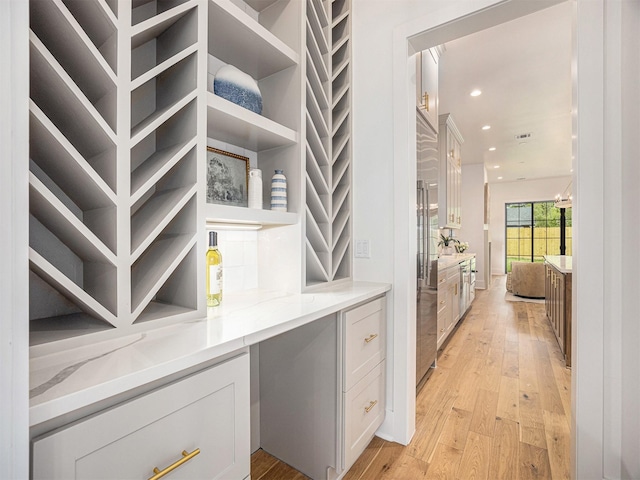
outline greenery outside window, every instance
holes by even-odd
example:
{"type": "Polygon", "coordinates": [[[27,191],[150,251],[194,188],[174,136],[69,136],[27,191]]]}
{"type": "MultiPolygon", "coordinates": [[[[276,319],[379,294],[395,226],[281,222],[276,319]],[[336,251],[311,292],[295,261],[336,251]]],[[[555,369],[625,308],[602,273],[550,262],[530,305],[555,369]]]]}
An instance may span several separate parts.
{"type": "Polygon", "coordinates": [[[541,202],[529,202],[509,203],[505,205],[506,242],[505,251],[505,270],[510,273],[512,261],[543,262],[545,255],[560,255],[564,246],[564,255],[572,255],[572,222],[571,209],[561,209],[554,207],[554,201],[545,201],[541,202]]]}

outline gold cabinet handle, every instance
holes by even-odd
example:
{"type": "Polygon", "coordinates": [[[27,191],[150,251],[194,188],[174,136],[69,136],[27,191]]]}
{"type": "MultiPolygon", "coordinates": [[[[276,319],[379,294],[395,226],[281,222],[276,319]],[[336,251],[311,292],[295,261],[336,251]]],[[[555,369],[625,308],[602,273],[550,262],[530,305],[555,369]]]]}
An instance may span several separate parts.
{"type": "Polygon", "coordinates": [[[366,414],[367,413],[368,413],[377,405],[378,401],[376,400],[372,401],[371,401],[368,406],[364,408],[366,414]]]}
{"type": "Polygon", "coordinates": [[[445,304],[446,302],[447,301],[444,300],[440,301],[440,304],[445,304]]]}
{"type": "Polygon", "coordinates": [[[155,475],[149,478],[149,480],[157,480],[174,470],[194,457],[200,453],[200,449],[196,448],[193,452],[189,453],[183,449],[182,454],[182,458],[178,460],[174,463],[167,467],[161,471],[156,467],[153,470],[155,475]]]}
{"type": "Polygon", "coordinates": [[[372,341],[379,336],[377,335],[379,334],[372,334],[368,337],[363,340],[367,343],[370,343],[372,341]]]}
{"type": "Polygon", "coordinates": [[[426,92],[423,93],[422,98],[424,102],[421,106],[423,108],[428,112],[429,112],[429,94],[426,92]]]}

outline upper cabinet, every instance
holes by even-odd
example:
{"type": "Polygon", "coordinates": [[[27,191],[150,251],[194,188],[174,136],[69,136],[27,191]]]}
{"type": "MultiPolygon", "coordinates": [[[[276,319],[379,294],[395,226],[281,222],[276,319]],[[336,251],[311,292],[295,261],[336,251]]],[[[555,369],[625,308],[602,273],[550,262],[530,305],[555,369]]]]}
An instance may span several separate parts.
{"type": "Polygon", "coordinates": [[[418,110],[424,117],[431,127],[438,133],[439,126],[438,117],[438,64],[440,53],[440,47],[435,47],[416,54],[416,103],[418,110]]]}
{"type": "Polygon", "coordinates": [[[439,206],[439,227],[457,229],[461,228],[462,217],[461,206],[461,147],[464,140],[455,123],[451,114],[444,114],[439,116],[439,149],[440,161],[439,206]]]}

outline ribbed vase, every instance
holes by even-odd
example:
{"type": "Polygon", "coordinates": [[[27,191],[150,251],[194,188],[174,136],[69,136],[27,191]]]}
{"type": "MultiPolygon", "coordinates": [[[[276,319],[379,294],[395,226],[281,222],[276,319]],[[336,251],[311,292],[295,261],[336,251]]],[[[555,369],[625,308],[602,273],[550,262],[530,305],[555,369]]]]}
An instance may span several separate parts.
{"type": "Polygon", "coordinates": [[[283,174],[283,170],[275,170],[275,173],[272,178],[271,185],[271,210],[278,211],[287,211],[287,181],[285,175],[283,174]]]}

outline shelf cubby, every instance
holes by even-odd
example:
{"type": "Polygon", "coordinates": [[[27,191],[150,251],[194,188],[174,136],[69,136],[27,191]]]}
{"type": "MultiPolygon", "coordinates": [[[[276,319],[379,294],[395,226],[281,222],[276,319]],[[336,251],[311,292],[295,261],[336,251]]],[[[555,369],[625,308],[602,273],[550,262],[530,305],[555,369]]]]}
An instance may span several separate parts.
{"type": "Polygon", "coordinates": [[[87,0],[62,0],[69,11],[81,26],[95,46],[105,59],[113,71],[117,73],[117,19],[112,8],[103,0],[85,1],[87,0]]]}
{"type": "Polygon", "coordinates": [[[306,156],[306,171],[313,185],[315,191],[321,194],[328,195],[330,190],[329,183],[331,176],[331,169],[327,166],[321,166],[316,162],[310,149],[307,143],[306,156]]]}
{"type": "Polygon", "coordinates": [[[30,157],[33,165],[30,170],[39,169],[57,185],[59,189],[84,211],[99,209],[115,205],[116,197],[114,192],[115,182],[115,169],[111,168],[108,172],[104,171],[103,165],[90,165],[79,153],[59,132],[55,127],[34,103],[30,102],[29,126],[30,132],[30,157]]]}
{"type": "Polygon", "coordinates": [[[313,188],[313,184],[307,174],[306,187],[307,185],[307,207],[317,224],[330,224],[330,213],[329,209],[331,205],[330,200],[330,195],[321,195],[313,188]]]}
{"type": "Polygon", "coordinates": [[[131,301],[132,313],[135,319],[142,312],[178,266],[182,262],[196,242],[196,195],[193,195],[189,201],[135,261],[131,268],[131,301]]]}
{"type": "Polygon", "coordinates": [[[344,205],[337,213],[333,222],[332,229],[332,241],[334,245],[338,242],[339,238],[345,234],[347,234],[347,228],[350,218],[350,210],[344,205]]]}
{"type": "Polygon", "coordinates": [[[324,84],[320,79],[319,75],[308,51],[306,57],[307,73],[307,80],[312,89],[314,95],[321,110],[328,108],[329,104],[326,88],[324,85],[328,85],[328,81],[324,84]]]}
{"type": "Polygon", "coordinates": [[[138,324],[196,311],[198,302],[197,296],[198,290],[196,285],[198,257],[198,250],[197,245],[193,245],[184,258],[176,267],[146,306],[137,317],[135,323],[138,324]]]}
{"type": "Polygon", "coordinates": [[[170,16],[175,15],[176,11],[183,11],[191,6],[185,4],[193,4],[193,0],[131,0],[131,9],[132,26],[136,26],[147,21],[161,17],[165,18],[170,16]]]}
{"type": "Polygon", "coordinates": [[[226,100],[212,93],[207,93],[207,136],[231,144],[254,151],[260,151],[294,144],[297,140],[297,133],[293,130],[226,100]]]}
{"type": "Polygon", "coordinates": [[[299,63],[299,55],[283,41],[229,0],[208,0],[208,53],[225,63],[233,65],[257,80],[267,77],[275,73],[286,69],[299,63]]]}
{"type": "Polygon", "coordinates": [[[323,25],[313,0],[307,0],[307,12],[308,26],[312,32],[315,40],[322,54],[327,54],[329,50],[327,39],[327,33],[325,30],[326,24],[323,25]]]}
{"type": "Polygon", "coordinates": [[[320,165],[329,165],[329,158],[327,153],[328,139],[321,139],[317,132],[308,112],[306,116],[307,136],[308,144],[315,158],[320,165]]]}
{"type": "Polygon", "coordinates": [[[350,158],[346,154],[338,157],[334,163],[332,169],[332,185],[336,186],[339,184],[347,173],[351,165],[350,158]]]}
{"type": "Polygon", "coordinates": [[[350,62],[349,43],[349,39],[345,38],[343,42],[338,46],[332,55],[332,73],[333,71],[332,79],[334,79],[339,75],[340,75],[350,62]]]}
{"type": "Polygon", "coordinates": [[[132,40],[131,65],[131,77],[133,81],[132,88],[135,88],[174,65],[197,50],[198,28],[198,9],[192,9],[170,18],[145,30],[141,30],[132,40]]]}
{"type": "Polygon", "coordinates": [[[307,206],[306,211],[306,236],[315,252],[319,252],[328,253],[330,250],[328,239],[329,239],[329,224],[317,224],[309,208],[307,206]]]}
{"type": "Polygon", "coordinates": [[[90,158],[103,152],[115,148],[115,133],[95,108],[38,39],[32,36],[30,44],[30,69],[31,73],[30,96],[33,101],[85,158],[90,158]]]}
{"type": "Polygon", "coordinates": [[[306,36],[307,42],[307,51],[319,76],[321,82],[328,81],[329,75],[326,58],[329,57],[322,53],[314,35],[308,22],[307,23],[307,32],[306,36]]]}
{"type": "Polygon", "coordinates": [[[320,24],[323,28],[329,26],[329,19],[325,8],[322,0],[310,0],[313,7],[315,15],[317,15],[320,24]]]}
{"type": "Polygon", "coordinates": [[[131,96],[131,134],[132,138],[139,136],[144,130],[156,128],[165,118],[170,116],[173,111],[179,109],[184,103],[188,103],[195,96],[197,73],[197,56],[192,54],[132,91],[131,96]]]}
{"type": "Polygon", "coordinates": [[[320,108],[308,81],[307,82],[306,96],[307,106],[307,110],[309,113],[319,137],[329,137],[329,132],[327,122],[325,115],[320,108]]]}
{"type": "Polygon", "coordinates": [[[193,197],[197,190],[196,185],[197,157],[195,148],[156,183],[149,195],[142,198],[132,205],[131,224],[131,251],[133,259],[137,258],[141,252],[145,250],[155,238],[172,220],[182,209],[187,202],[193,197]]]}
{"type": "MultiPolygon", "coordinates": [[[[63,295],[83,298],[82,290],[102,306],[103,316],[109,316],[103,311],[107,311],[114,316],[117,310],[116,299],[116,266],[111,262],[113,255],[104,246],[100,249],[100,242],[93,243],[91,236],[73,223],[73,217],[46,204],[46,199],[42,199],[41,192],[34,191],[34,187],[30,184],[30,205],[33,211],[30,217],[30,248],[37,257],[35,261],[39,269],[45,272],[62,290],[63,295]]],[[[99,310],[96,306],[93,310],[99,310]]]]}
{"type": "Polygon", "coordinates": [[[87,89],[95,85],[99,86],[103,84],[102,76],[106,75],[115,83],[115,73],[117,69],[117,32],[116,27],[104,9],[93,1],[67,0],[31,0],[30,5],[30,28],[48,47],[52,53],[75,80],[82,81],[87,89]]]}
{"type": "Polygon", "coordinates": [[[330,281],[330,277],[323,264],[328,262],[331,257],[329,253],[315,252],[308,239],[306,241],[305,255],[306,261],[306,285],[309,287],[325,284],[330,281]]]}

